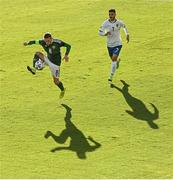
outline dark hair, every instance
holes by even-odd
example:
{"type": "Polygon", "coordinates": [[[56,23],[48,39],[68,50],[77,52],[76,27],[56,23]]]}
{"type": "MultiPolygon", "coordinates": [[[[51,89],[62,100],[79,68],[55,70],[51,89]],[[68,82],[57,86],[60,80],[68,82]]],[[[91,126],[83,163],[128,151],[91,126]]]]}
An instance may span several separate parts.
{"type": "Polygon", "coordinates": [[[114,9],[110,9],[109,12],[114,12],[115,14],[116,10],[114,9]]]}
{"type": "Polygon", "coordinates": [[[47,33],[44,34],[44,38],[48,38],[53,36],[51,34],[47,32],[47,33]]]}

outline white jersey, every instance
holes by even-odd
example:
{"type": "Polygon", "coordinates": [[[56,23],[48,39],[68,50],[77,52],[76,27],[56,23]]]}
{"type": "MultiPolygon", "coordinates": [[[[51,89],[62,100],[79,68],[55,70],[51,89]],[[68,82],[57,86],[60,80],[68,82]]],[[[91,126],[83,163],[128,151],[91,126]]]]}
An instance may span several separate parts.
{"type": "Polygon", "coordinates": [[[120,20],[116,20],[113,22],[112,23],[109,19],[105,21],[102,25],[99,30],[99,35],[104,36],[108,32],[110,32],[110,35],[107,35],[107,46],[109,47],[113,47],[117,46],[122,45],[122,42],[120,34],[120,29],[123,28],[127,36],[128,32],[128,31],[124,23],[120,20]]]}

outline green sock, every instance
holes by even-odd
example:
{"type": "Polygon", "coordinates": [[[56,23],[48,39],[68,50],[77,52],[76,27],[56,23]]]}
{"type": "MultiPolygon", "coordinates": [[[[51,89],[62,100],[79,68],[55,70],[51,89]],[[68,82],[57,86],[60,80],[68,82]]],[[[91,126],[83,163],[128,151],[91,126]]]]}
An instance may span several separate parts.
{"type": "Polygon", "coordinates": [[[33,60],[33,66],[35,69],[35,62],[39,60],[39,56],[36,54],[35,53],[33,60]]]}
{"type": "Polygon", "coordinates": [[[60,83],[57,85],[61,90],[62,91],[64,91],[64,87],[62,82],[58,82],[60,83]]]}

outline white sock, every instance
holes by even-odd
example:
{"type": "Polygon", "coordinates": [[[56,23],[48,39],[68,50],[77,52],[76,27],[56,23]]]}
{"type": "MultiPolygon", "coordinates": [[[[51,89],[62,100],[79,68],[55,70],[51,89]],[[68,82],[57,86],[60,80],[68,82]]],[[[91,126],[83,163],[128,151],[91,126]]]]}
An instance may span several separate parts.
{"type": "Polygon", "coordinates": [[[111,68],[111,75],[114,75],[115,72],[117,67],[117,61],[112,61],[111,68]]]}

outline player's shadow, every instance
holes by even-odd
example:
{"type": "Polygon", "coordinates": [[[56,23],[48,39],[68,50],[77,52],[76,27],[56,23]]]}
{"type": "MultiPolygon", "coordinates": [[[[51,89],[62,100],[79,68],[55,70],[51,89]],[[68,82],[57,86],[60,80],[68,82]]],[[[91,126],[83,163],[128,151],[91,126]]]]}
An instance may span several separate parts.
{"type": "Polygon", "coordinates": [[[56,142],[60,144],[64,144],[69,137],[71,138],[69,146],[61,147],[57,147],[51,150],[51,152],[54,152],[64,150],[68,150],[76,152],[77,157],[81,159],[86,159],[86,152],[90,152],[94,151],[101,146],[101,144],[97,142],[91,137],[86,138],[82,131],[79,130],[71,121],[72,114],[71,113],[72,109],[68,106],[64,104],[61,105],[66,109],[66,115],[64,119],[66,128],[63,130],[62,131],[58,136],[53,133],[54,132],[48,131],[47,131],[44,137],[47,139],[48,137],[52,137],[56,142]],[[94,144],[92,145],[89,144],[88,140],[94,144]]]}
{"type": "Polygon", "coordinates": [[[157,124],[153,121],[156,120],[159,118],[159,111],[155,105],[151,103],[150,103],[153,108],[154,112],[153,113],[149,111],[143,102],[139,99],[138,99],[130,94],[128,88],[129,86],[125,81],[121,80],[121,81],[124,86],[123,85],[122,89],[113,84],[111,84],[112,89],[113,88],[115,88],[120,92],[121,92],[125,99],[128,105],[131,107],[132,111],[128,110],[126,110],[127,113],[137,119],[146,121],[151,128],[153,129],[157,129],[159,128],[157,124]]]}

